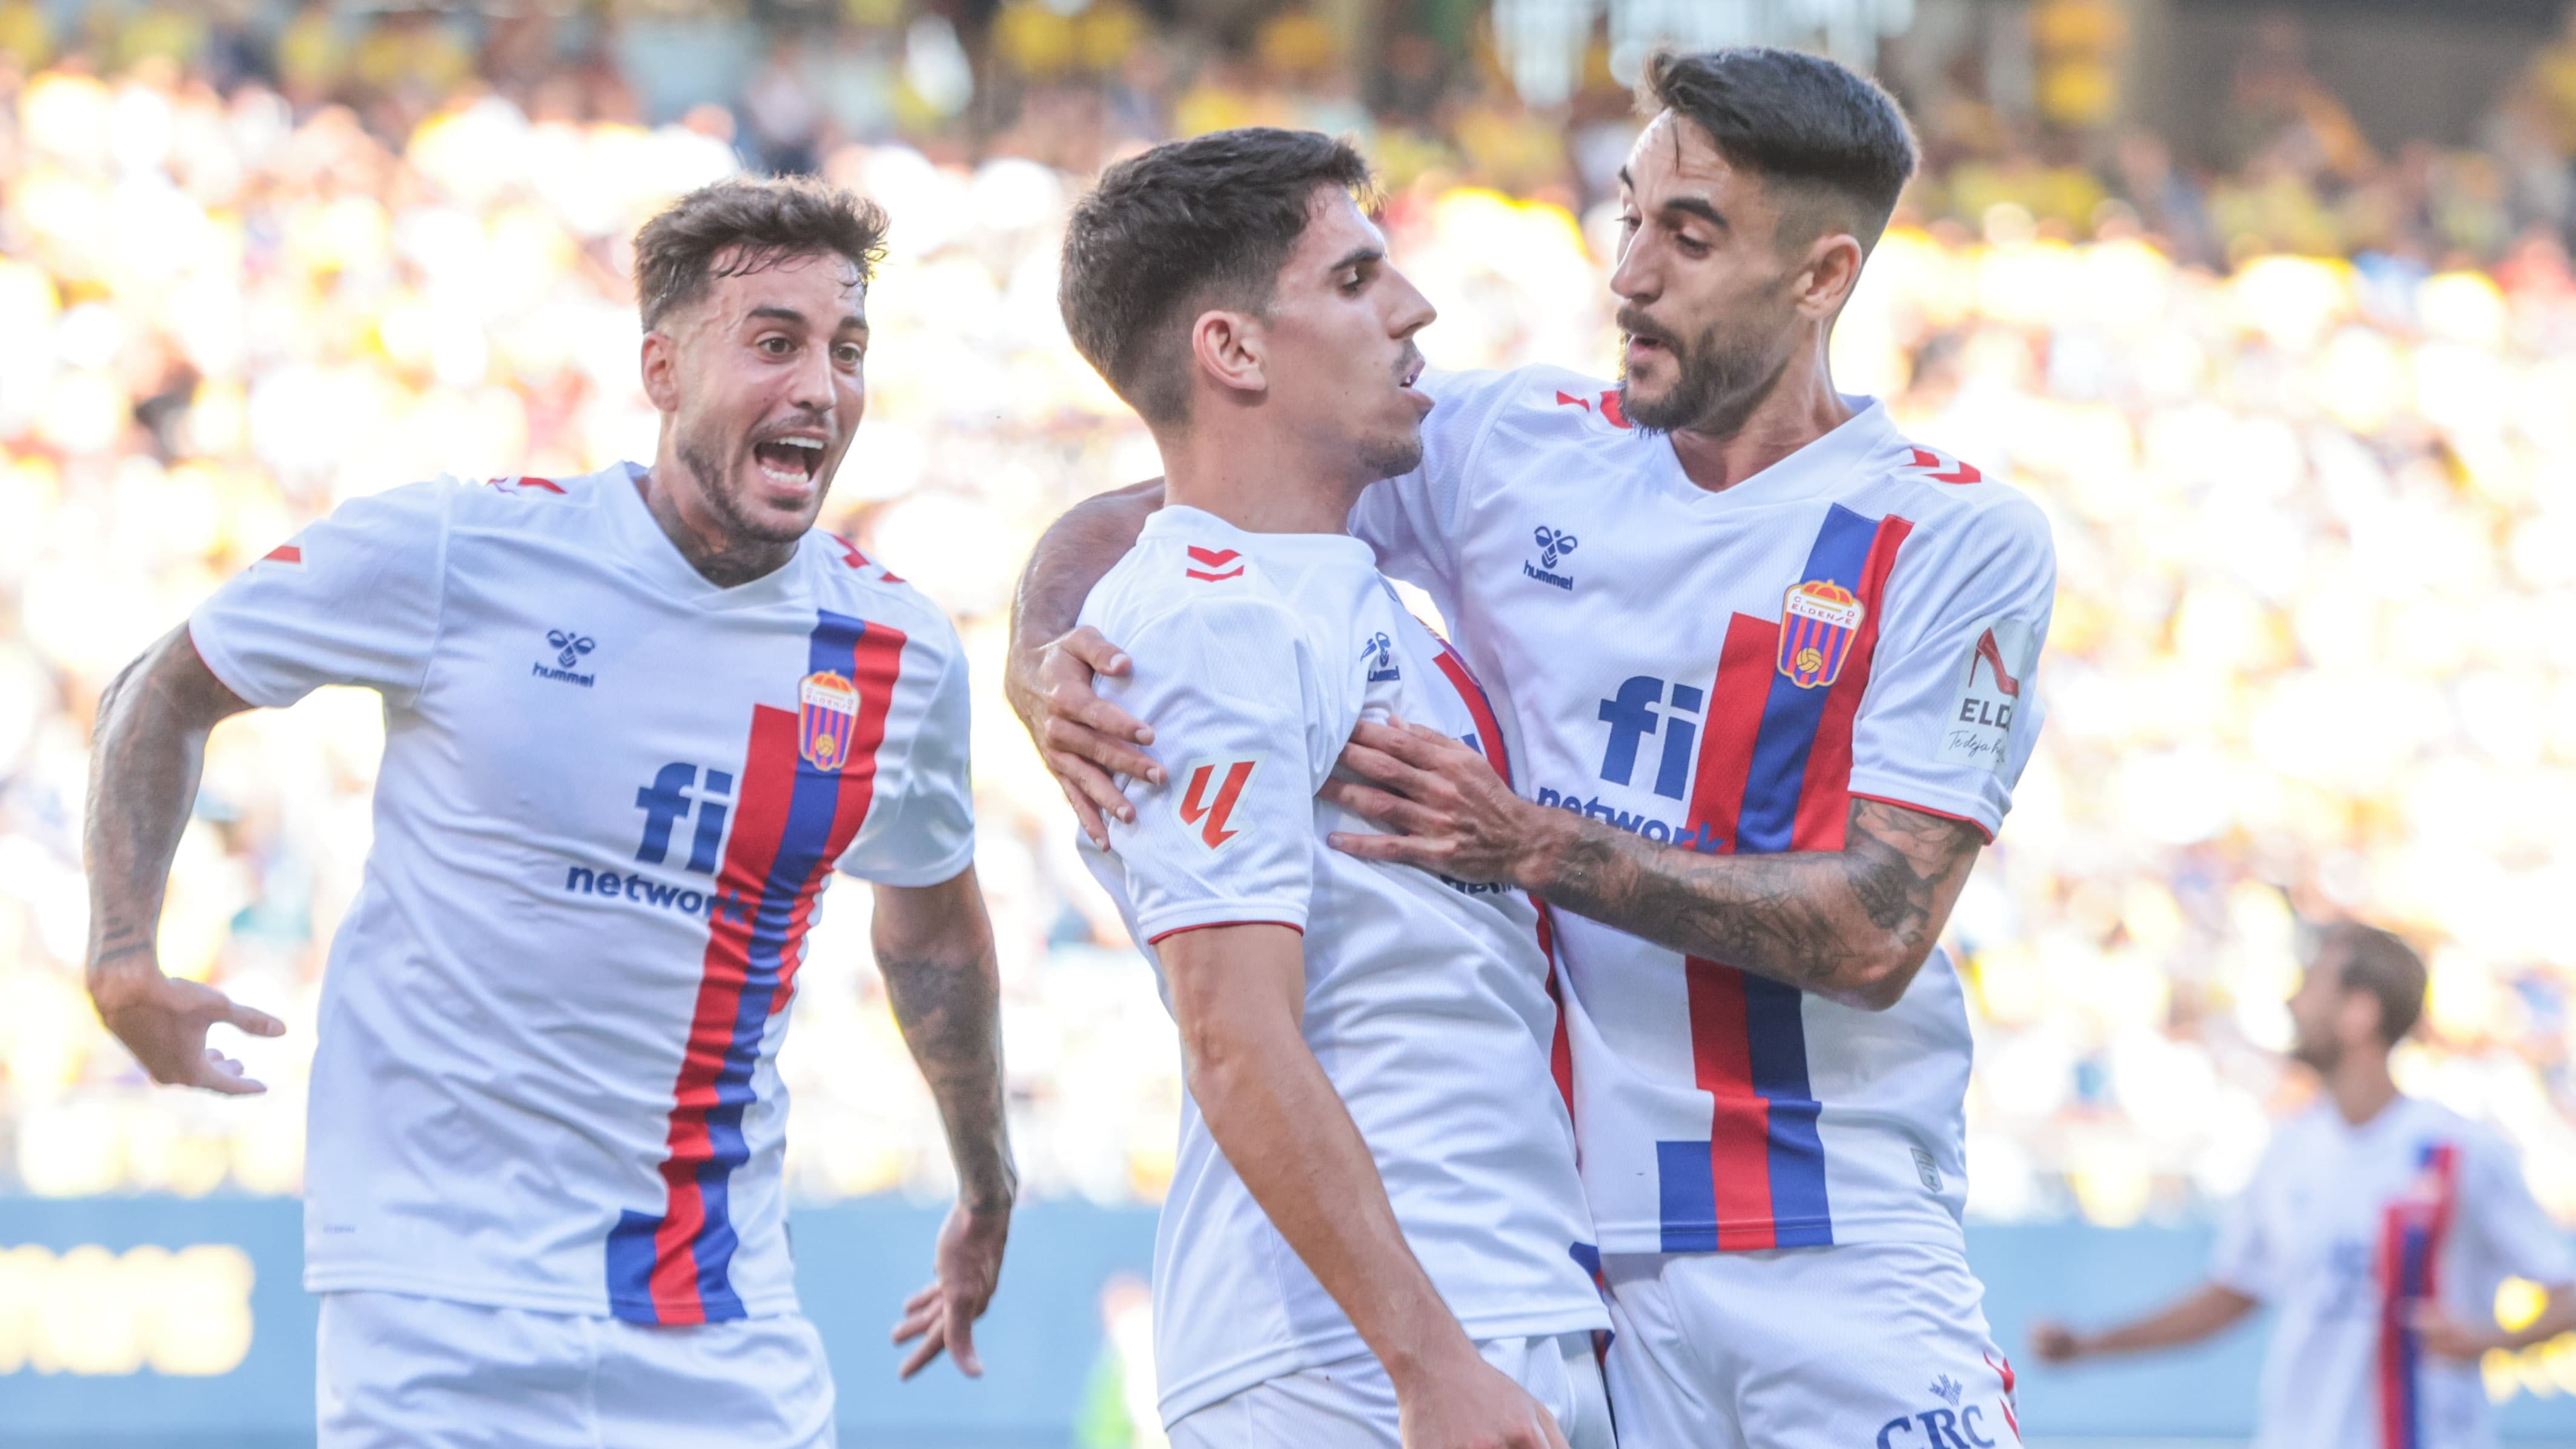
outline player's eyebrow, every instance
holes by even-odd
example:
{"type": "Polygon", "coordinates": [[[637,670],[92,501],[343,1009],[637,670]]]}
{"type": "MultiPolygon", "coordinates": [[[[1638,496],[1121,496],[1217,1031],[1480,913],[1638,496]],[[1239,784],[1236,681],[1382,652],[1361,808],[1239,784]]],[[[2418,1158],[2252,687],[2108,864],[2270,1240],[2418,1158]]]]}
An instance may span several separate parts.
{"type": "Polygon", "coordinates": [[[1333,263],[1327,271],[1332,275],[1362,264],[1384,260],[1386,253],[1382,248],[1371,244],[1363,244],[1355,248],[1333,263]]]}
{"type": "MultiPolygon", "coordinates": [[[[1699,217],[1722,230],[1731,230],[1731,222],[1710,202],[1701,196],[1684,196],[1663,201],[1658,209],[1666,212],[1677,211],[1699,217]]],[[[1623,165],[1617,173],[1617,180],[1633,197],[1636,187],[1629,168],[1623,165]]]]}

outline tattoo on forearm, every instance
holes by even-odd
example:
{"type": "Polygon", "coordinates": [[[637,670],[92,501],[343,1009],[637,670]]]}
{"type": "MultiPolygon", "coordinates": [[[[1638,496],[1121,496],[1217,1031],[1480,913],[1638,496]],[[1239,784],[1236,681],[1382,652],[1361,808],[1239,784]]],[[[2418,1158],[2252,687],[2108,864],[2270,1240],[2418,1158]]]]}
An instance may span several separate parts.
{"type": "Polygon", "coordinates": [[[1875,801],[1854,801],[1843,850],[1721,857],[1656,845],[1614,828],[1592,825],[1565,849],[1540,893],[1556,905],[1691,955],[1720,962],[1807,990],[1836,996],[1867,995],[1875,968],[1901,961],[1907,976],[1930,950],[1979,849],[1979,836],[1966,824],[1875,801]]]}
{"type": "Polygon", "coordinates": [[[185,639],[173,635],[126,667],[100,696],[83,833],[92,909],[88,957],[92,971],[118,958],[152,954],[170,864],[187,825],[199,777],[206,734],[216,721],[241,705],[206,676],[185,639]]]}
{"type": "Polygon", "coordinates": [[[960,1177],[961,1196],[975,1204],[1008,1203],[1017,1186],[1008,1144],[998,1020],[998,991],[989,942],[973,961],[942,960],[908,954],[881,953],[881,966],[895,1018],[938,1106],[960,1177]]]}

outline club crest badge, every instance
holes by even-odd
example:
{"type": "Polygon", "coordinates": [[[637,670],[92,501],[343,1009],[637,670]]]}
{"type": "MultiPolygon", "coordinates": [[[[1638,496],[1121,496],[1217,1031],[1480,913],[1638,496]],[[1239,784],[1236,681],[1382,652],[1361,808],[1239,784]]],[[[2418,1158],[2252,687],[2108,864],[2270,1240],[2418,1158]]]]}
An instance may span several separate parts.
{"type": "Polygon", "coordinates": [[[1786,593],[1779,634],[1778,669],[1800,688],[1826,687],[1836,682],[1868,608],[1852,592],[1826,579],[1797,584],[1786,593]]]}
{"type": "Polygon", "coordinates": [[[821,671],[805,675],[799,686],[799,754],[818,771],[837,772],[847,758],[855,732],[860,696],[851,680],[838,672],[821,671]]]}

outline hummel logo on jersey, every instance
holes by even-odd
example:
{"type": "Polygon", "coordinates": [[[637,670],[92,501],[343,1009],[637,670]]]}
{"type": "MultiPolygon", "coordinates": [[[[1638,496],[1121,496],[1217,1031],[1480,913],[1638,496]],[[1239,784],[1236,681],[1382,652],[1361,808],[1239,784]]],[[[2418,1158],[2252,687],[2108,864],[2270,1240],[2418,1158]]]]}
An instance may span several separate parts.
{"type": "Polygon", "coordinates": [[[1200,839],[1211,852],[1220,851],[1243,832],[1229,827],[1231,816],[1241,796],[1265,756],[1258,754],[1196,761],[1184,767],[1188,783],[1176,814],[1185,826],[1197,827],[1200,839]]]}
{"type": "Polygon", "coordinates": [[[1199,566],[1186,569],[1187,576],[1192,579],[1211,582],[1231,579],[1242,575],[1245,570],[1239,552],[1231,549],[1213,550],[1191,545],[1187,550],[1191,563],[1199,566]]]}
{"type": "Polygon", "coordinates": [[[1678,801],[1686,797],[1696,737],[1697,719],[1705,705],[1703,691],[1695,686],[1667,682],[1650,676],[1634,676],[1623,682],[1615,696],[1599,702],[1598,718],[1611,727],[1599,774],[1605,781],[1624,786],[1632,783],[1641,740],[1660,731],[1664,739],[1652,787],[1655,793],[1678,801]]]}
{"type": "Polygon", "coordinates": [[[646,814],[642,838],[634,857],[640,864],[661,865],[668,857],[674,826],[696,813],[695,828],[684,870],[710,876],[717,871],[734,783],[731,773],[708,768],[701,785],[699,768],[691,764],[676,762],[661,767],[652,784],[638,789],[634,804],[646,814]]]}
{"type": "Polygon", "coordinates": [[[595,684],[595,674],[575,672],[574,666],[595,648],[595,640],[572,630],[557,629],[548,631],[547,642],[555,651],[556,664],[551,667],[542,663],[532,665],[532,674],[539,678],[559,680],[588,688],[595,684]]]}
{"type": "Polygon", "coordinates": [[[1554,572],[1563,557],[1576,551],[1578,540],[1572,535],[1543,525],[1534,529],[1533,538],[1541,554],[1541,565],[1524,562],[1524,576],[1570,591],[1575,583],[1571,578],[1554,572]]]}
{"type": "Polygon", "coordinates": [[[1392,659],[1392,640],[1384,632],[1376,632],[1364,643],[1363,654],[1374,656],[1366,677],[1368,683],[1396,681],[1400,678],[1399,668],[1392,659]]]}

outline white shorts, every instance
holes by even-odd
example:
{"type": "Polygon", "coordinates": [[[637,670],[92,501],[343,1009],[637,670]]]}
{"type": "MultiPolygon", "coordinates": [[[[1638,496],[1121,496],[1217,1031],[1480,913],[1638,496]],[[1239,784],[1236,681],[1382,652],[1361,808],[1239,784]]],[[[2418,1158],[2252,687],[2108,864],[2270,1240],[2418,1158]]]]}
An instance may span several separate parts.
{"type": "Polygon", "coordinates": [[[2008,1449],[2019,1444],[2010,1365],[1993,1343],[1982,1309],[1982,1288],[1956,1248],[1907,1243],[1873,1243],[1821,1248],[1671,1255],[1604,1255],[1603,1268],[1615,1330],[1605,1369],[1623,1449],[2008,1449]]]}
{"type": "MultiPolygon", "coordinates": [[[[1399,1407],[1391,1381],[1374,1355],[1363,1356],[1266,1380],[1188,1414],[1169,1427],[1171,1449],[1399,1449],[1399,1407]]],[[[1615,1449],[1610,1414],[1590,1332],[1490,1341],[1477,1345],[1483,1357],[1522,1386],[1554,1415],[1572,1449],[1615,1449]]]]}
{"type": "Polygon", "coordinates": [[[317,1386],[320,1449],[465,1449],[470,1446],[517,1449],[646,1449],[650,1446],[768,1446],[772,1449],[828,1449],[834,1444],[834,1391],[819,1335],[801,1315],[772,1316],[685,1327],[650,1327],[608,1318],[492,1307],[380,1292],[337,1292],[323,1295],[319,1332],[317,1386]]]}

